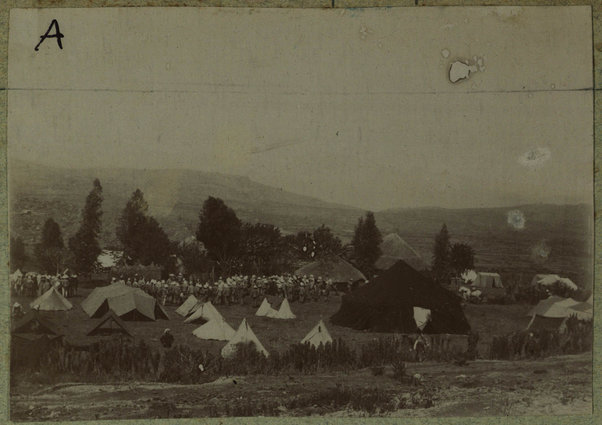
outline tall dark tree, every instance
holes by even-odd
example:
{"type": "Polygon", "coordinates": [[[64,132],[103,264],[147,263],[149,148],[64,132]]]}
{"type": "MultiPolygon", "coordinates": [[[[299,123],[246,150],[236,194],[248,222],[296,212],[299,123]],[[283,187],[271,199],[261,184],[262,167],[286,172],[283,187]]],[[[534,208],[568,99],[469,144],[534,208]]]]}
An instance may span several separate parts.
{"type": "Polygon", "coordinates": [[[229,269],[231,261],[239,252],[242,224],[234,211],[225,204],[223,200],[210,196],[205,201],[199,216],[199,222],[196,234],[197,240],[203,243],[211,259],[217,262],[222,269],[229,269]]]}
{"type": "Polygon", "coordinates": [[[22,268],[25,263],[27,259],[24,242],[20,236],[15,238],[11,236],[10,241],[10,268],[11,272],[22,268]]]}
{"type": "Polygon", "coordinates": [[[44,272],[52,274],[59,273],[65,262],[64,242],[62,236],[59,224],[49,217],[44,224],[40,241],[35,248],[35,254],[40,266],[44,272]]]}
{"type": "Polygon", "coordinates": [[[273,225],[260,223],[254,224],[245,223],[242,227],[241,238],[241,256],[243,268],[243,272],[251,274],[279,274],[290,259],[282,236],[279,229],[273,225]]]}
{"type": "Polygon", "coordinates": [[[367,212],[365,217],[360,217],[356,226],[354,236],[352,240],[353,250],[353,255],[356,265],[362,272],[368,276],[373,274],[374,270],[374,265],[382,253],[380,246],[382,242],[382,235],[376,224],[375,218],[373,212],[367,212]]]}
{"type": "Polygon", "coordinates": [[[440,231],[436,236],[433,251],[433,256],[432,269],[433,277],[439,284],[448,283],[452,272],[451,267],[451,255],[450,236],[446,224],[443,225],[440,231]]]}
{"type": "Polygon", "coordinates": [[[79,230],[76,233],[69,241],[69,247],[73,255],[75,268],[80,273],[87,273],[91,271],[101,251],[98,239],[101,229],[101,218],[103,213],[101,209],[103,199],[102,188],[99,180],[95,179],[93,183],[93,187],[86,199],[85,205],[82,211],[82,219],[79,230]]]}
{"type": "Polygon", "coordinates": [[[451,269],[454,275],[459,277],[464,271],[474,269],[474,256],[475,254],[473,248],[469,245],[465,243],[452,243],[450,250],[450,263],[451,269]]]}
{"type": "Polygon", "coordinates": [[[138,188],[127,203],[119,219],[119,222],[116,230],[117,236],[123,247],[125,256],[133,262],[138,262],[144,265],[148,265],[152,263],[159,265],[165,265],[169,257],[171,244],[166,234],[159,224],[153,217],[147,216],[148,206],[141,191],[138,188]]]}
{"type": "Polygon", "coordinates": [[[324,258],[333,255],[339,255],[342,250],[342,243],[340,239],[334,235],[330,228],[323,224],[323,225],[314,230],[312,238],[315,243],[315,256],[318,258],[324,258]]]}

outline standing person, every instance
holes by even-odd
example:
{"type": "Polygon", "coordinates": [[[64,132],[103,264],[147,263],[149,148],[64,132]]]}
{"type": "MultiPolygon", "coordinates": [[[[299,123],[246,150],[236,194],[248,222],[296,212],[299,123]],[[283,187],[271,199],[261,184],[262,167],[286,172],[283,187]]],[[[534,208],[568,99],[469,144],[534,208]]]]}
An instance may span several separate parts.
{"type": "Polygon", "coordinates": [[[170,329],[166,328],[168,329],[165,329],[163,334],[160,339],[160,341],[164,348],[171,348],[173,344],[174,340],[174,338],[170,331],[170,329]]]}

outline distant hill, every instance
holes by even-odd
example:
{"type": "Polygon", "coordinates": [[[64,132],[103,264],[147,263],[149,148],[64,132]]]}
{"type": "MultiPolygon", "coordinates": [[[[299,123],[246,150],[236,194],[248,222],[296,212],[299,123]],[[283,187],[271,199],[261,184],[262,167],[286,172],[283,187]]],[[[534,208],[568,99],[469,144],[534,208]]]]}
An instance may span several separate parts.
{"type": "MultiPolygon", "coordinates": [[[[324,223],[345,241],[351,240],[357,219],[363,214],[362,210],[296,194],[255,182],[245,177],[186,170],[84,169],[55,168],[12,159],[9,165],[10,224],[11,234],[21,236],[30,247],[38,240],[44,220],[52,216],[61,226],[65,240],[77,230],[83,205],[94,178],[99,177],[104,190],[102,243],[105,247],[117,245],[115,230],[118,216],[133,191],[139,187],[144,193],[152,214],[157,218],[172,239],[181,240],[194,234],[203,201],[210,195],[222,198],[244,221],[270,223],[280,227],[283,233],[311,230],[324,223]]],[[[374,214],[383,235],[396,231],[428,264],[431,257],[434,236],[445,221],[454,241],[468,242],[476,249],[477,268],[510,273],[522,273],[529,277],[536,272],[553,272],[566,275],[585,286],[591,280],[593,217],[592,207],[584,205],[527,205],[507,208],[457,209],[427,208],[385,210],[374,214]],[[527,219],[524,230],[515,230],[507,223],[507,213],[519,209],[527,219]],[[549,253],[547,259],[534,255],[535,251],[549,253]]]]}

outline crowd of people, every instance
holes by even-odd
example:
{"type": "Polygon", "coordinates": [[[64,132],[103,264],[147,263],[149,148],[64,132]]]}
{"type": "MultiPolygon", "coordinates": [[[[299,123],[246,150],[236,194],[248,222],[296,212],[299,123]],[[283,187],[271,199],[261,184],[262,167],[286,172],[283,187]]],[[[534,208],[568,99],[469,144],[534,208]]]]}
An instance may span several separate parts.
{"type": "Polygon", "coordinates": [[[10,282],[11,290],[14,295],[30,297],[39,297],[54,286],[64,297],[72,297],[77,295],[78,289],[78,279],[76,275],[65,273],[53,275],[49,275],[29,272],[24,274],[18,273],[13,273],[10,277],[10,282]]]}
{"type": "Polygon", "coordinates": [[[194,277],[187,279],[180,275],[176,276],[172,275],[166,280],[147,279],[137,276],[129,278],[112,279],[112,283],[119,282],[129,286],[139,288],[157,299],[161,304],[180,305],[191,295],[204,302],[209,301],[217,305],[244,304],[248,303],[258,306],[266,295],[276,295],[287,298],[292,302],[297,302],[317,301],[321,299],[328,299],[329,295],[335,290],[332,280],[311,276],[298,276],[287,274],[278,276],[249,276],[237,275],[226,278],[221,277],[214,282],[203,282],[199,279],[194,277]]]}

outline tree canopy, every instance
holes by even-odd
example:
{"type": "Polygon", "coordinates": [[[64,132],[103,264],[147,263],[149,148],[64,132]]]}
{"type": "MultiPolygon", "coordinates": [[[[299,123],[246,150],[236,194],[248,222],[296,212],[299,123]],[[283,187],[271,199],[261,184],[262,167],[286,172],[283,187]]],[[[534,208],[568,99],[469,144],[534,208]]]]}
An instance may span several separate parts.
{"type": "Polygon", "coordinates": [[[35,254],[38,260],[40,266],[44,272],[52,274],[59,273],[65,261],[64,242],[59,224],[52,218],[48,218],[43,225],[41,238],[39,243],[35,246],[35,254]]]}
{"type": "Polygon", "coordinates": [[[133,262],[138,262],[144,265],[154,264],[161,265],[165,265],[169,259],[170,249],[170,242],[168,237],[158,222],[154,218],[147,215],[148,211],[148,205],[144,198],[143,193],[137,188],[128,201],[120,217],[116,232],[119,240],[123,246],[125,256],[133,262]]]}
{"type": "Polygon", "coordinates": [[[81,273],[87,273],[91,271],[101,251],[100,245],[98,239],[101,229],[101,218],[103,213],[101,209],[103,199],[102,188],[99,180],[95,179],[93,183],[93,187],[86,199],[85,205],[82,211],[82,220],[79,228],[75,235],[69,239],[69,247],[73,255],[75,269],[81,273]]]}
{"type": "Polygon", "coordinates": [[[222,199],[209,196],[205,201],[199,215],[199,222],[196,234],[197,240],[203,243],[207,251],[210,258],[218,263],[221,267],[225,267],[239,252],[242,224],[233,209],[227,206],[222,199]]]}
{"type": "Polygon", "coordinates": [[[450,236],[446,224],[444,223],[439,233],[436,235],[433,250],[433,259],[432,268],[433,278],[440,283],[447,283],[451,275],[451,257],[450,236]]]}
{"type": "Polygon", "coordinates": [[[373,212],[367,212],[364,217],[360,217],[356,226],[352,242],[353,248],[353,255],[357,267],[367,276],[371,276],[374,271],[374,265],[382,253],[380,246],[382,242],[382,235],[376,224],[375,218],[373,212]]]}

